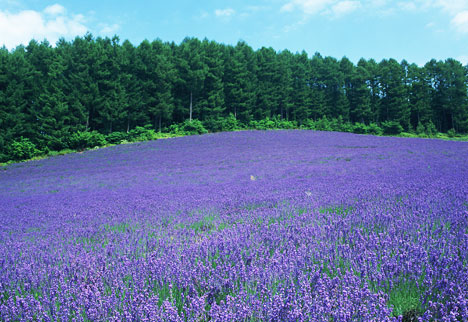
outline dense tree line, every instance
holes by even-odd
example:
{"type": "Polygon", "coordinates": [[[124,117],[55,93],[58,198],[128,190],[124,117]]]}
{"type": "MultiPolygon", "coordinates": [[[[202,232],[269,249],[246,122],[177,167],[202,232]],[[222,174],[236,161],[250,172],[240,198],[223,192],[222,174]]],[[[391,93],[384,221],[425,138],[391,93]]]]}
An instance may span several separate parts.
{"type": "Polygon", "coordinates": [[[262,48],[255,51],[243,41],[233,46],[188,37],[180,43],[145,40],[136,47],[126,40],[121,44],[119,38],[95,38],[90,34],[70,41],[60,40],[54,48],[46,41],[39,43],[33,40],[26,46],[20,46],[13,50],[0,49],[0,157],[5,158],[11,145],[19,138],[28,138],[38,149],[59,150],[68,147],[70,136],[78,131],[95,131],[105,134],[130,131],[138,126],[150,126],[158,131],[191,118],[201,120],[206,128],[212,131],[219,130],[219,121],[231,115],[238,122],[244,124],[268,118],[277,118],[296,122],[299,126],[305,122],[326,118],[343,122],[379,125],[390,121],[407,131],[433,126],[440,132],[468,132],[467,68],[453,58],[442,61],[432,60],[422,67],[404,61],[400,63],[393,59],[377,61],[362,59],[355,65],[345,57],[340,60],[315,54],[311,58],[305,53],[277,52],[271,48],[262,48]]]}

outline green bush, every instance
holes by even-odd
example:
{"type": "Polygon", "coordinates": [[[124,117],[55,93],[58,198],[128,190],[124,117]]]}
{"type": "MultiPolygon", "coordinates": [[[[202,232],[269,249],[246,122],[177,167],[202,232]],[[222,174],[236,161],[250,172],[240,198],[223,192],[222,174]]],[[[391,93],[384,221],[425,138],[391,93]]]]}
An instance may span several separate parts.
{"type": "Polygon", "coordinates": [[[424,132],[426,131],[424,125],[420,122],[419,122],[416,128],[416,134],[421,137],[425,136],[426,133],[424,132]]]}
{"type": "Polygon", "coordinates": [[[303,121],[300,127],[302,129],[315,130],[315,124],[314,120],[310,119],[307,119],[303,121]]]}
{"type": "Polygon", "coordinates": [[[265,117],[267,118],[258,121],[254,120],[250,121],[249,126],[249,128],[251,128],[259,130],[264,130],[275,129],[275,121],[271,120],[269,117],[265,117]]]}
{"type": "Polygon", "coordinates": [[[330,122],[329,121],[329,126],[331,131],[350,132],[352,132],[352,125],[351,128],[349,123],[344,121],[341,115],[337,118],[332,118],[330,122]]]}
{"type": "Polygon", "coordinates": [[[404,129],[403,128],[399,122],[395,121],[384,121],[386,122],[382,122],[382,125],[383,133],[387,135],[397,135],[403,132],[404,129]]]}
{"type": "Polygon", "coordinates": [[[284,119],[278,119],[276,123],[277,128],[280,129],[294,129],[298,127],[297,122],[284,119]]]}
{"type": "Polygon", "coordinates": [[[375,135],[382,135],[383,133],[383,132],[382,128],[377,125],[376,123],[370,123],[367,127],[366,133],[368,134],[375,135]]]}
{"type": "Polygon", "coordinates": [[[332,131],[331,124],[329,120],[328,120],[326,116],[324,116],[324,117],[316,121],[315,122],[315,130],[326,131],[332,131]]]}
{"type": "Polygon", "coordinates": [[[106,136],[106,140],[108,143],[115,144],[120,144],[122,141],[127,140],[128,140],[128,136],[127,133],[121,132],[112,132],[106,136]]]}
{"type": "Polygon", "coordinates": [[[222,131],[231,131],[238,130],[242,129],[242,124],[238,121],[234,115],[235,114],[230,113],[230,115],[226,118],[224,120],[222,131]]]}
{"type": "Polygon", "coordinates": [[[208,118],[208,119],[202,122],[203,127],[209,131],[212,132],[219,132],[224,131],[224,126],[225,120],[222,118],[208,118]]]}
{"type": "Polygon", "coordinates": [[[348,122],[343,122],[340,126],[338,131],[345,132],[353,132],[354,126],[352,123],[348,122]]]}
{"type": "Polygon", "coordinates": [[[352,132],[358,134],[366,134],[367,132],[367,126],[365,124],[358,122],[353,125],[353,129],[352,132]]]}
{"type": "Polygon", "coordinates": [[[209,132],[206,129],[203,125],[201,121],[194,119],[192,121],[188,120],[187,119],[184,123],[171,125],[168,130],[172,133],[178,135],[188,135],[205,134],[209,132]]]}
{"type": "Polygon", "coordinates": [[[435,136],[438,132],[435,126],[432,121],[430,121],[426,124],[425,128],[427,129],[425,131],[428,136],[431,137],[435,136]]]}
{"type": "Polygon", "coordinates": [[[69,137],[68,144],[70,148],[78,150],[82,150],[88,148],[92,148],[98,146],[102,146],[106,144],[105,136],[99,132],[95,131],[90,132],[86,131],[84,132],[78,131],[74,133],[69,137]]]}
{"type": "Polygon", "coordinates": [[[142,141],[152,140],[156,138],[156,133],[151,127],[153,126],[149,125],[143,126],[145,127],[138,126],[135,128],[129,131],[126,138],[123,139],[126,140],[133,142],[142,141]]]}
{"type": "Polygon", "coordinates": [[[29,139],[21,137],[20,139],[16,140],[12,143],[10,148],[9,155],[12,160],[16,160],[16,161],[29,159],[41,153],[36,147],[36,145],[29,140],[29,139]]]}
{"type": "Polygon", "coordinates": [[[234,114],[230,113],[229,116],[222,118],[210,118],[206,120],[202,123],[205,128],[209,131],[211,132],[232,131],[242,129],[242,124],[238,121],[234,115],[234,114]]]}
{"type": "Polygon", "coordinates": [[[68,145],[67,138],[69,134],[67,133],[62,133],[58,135],[60,136],[45,136],[45,145],[48,149],[53,151],[57,151],[65,149],[69,147],[68,145]]]}
{"type": "Polygon", "coordinates": [[[454,129],[452,128],[453,129],[449,129],[447,132],[447,136],[450,138],[454,138],[456,135],[456,133],[454,129]]]}

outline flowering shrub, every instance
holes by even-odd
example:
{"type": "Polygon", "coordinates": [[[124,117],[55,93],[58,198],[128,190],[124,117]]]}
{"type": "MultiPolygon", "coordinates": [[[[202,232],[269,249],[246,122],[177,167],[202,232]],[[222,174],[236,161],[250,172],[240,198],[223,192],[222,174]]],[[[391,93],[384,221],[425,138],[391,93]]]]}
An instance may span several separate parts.
{"type": "Polygon", "coordinates": [[[391,321],[419,319],[423,321],[466,321],[468,317],[468,158],[468,143],[409,138],[374,137],[353,134],[294,130],[290,131],[250,131],[202,135],[122,145],[9,166],[0,172],[0,316],[2,321],[338,321],[391,321]]]}

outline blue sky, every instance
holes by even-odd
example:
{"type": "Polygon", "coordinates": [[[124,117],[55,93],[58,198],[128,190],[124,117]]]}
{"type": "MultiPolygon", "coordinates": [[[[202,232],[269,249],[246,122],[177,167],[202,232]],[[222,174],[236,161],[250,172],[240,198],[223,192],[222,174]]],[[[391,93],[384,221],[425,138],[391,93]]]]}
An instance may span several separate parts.
{"type": "Polygon", "coordinates": [[[280,50],[288,49],[293,52],[305,50],[310,56],[319,51],[322,55],[338,58],[345,56],[356,63],[361,57],[379,60],[386,58],[405,59],[412,63],[423,64],[433,58],[444,60],[450,57],[468,64],[468,0],[424,0],[402,1],[374,0],[277,0],[225,1],[203,0],[196,1],[180,0],[159,1],[85,0],[78,1],[64,0],[45,1],[31,0],[0,0],[0,44],[12,49],[21,43],[26,44],[33,38],[40,40],[47,39],[54,44],[61,36],[70,39],[89,31],[96,36],[108,36],[119,35],[121,40],[128,39],[137,46],[143,39],[181,42],[186,37],[206,38],[228,44],[235,44],[240,40],[244,40],[255,49],[265,46],[280,50]]]}

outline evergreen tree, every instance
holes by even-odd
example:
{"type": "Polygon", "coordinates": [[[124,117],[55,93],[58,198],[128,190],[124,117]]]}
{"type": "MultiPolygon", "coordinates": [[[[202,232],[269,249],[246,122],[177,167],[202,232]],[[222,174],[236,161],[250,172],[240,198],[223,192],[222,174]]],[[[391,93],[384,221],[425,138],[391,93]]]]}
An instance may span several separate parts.
{"type": "Polygon", "coordinates": [[[406,76],[403,68],[396,60],[392,59],[388,60],[384,60],[379,64],[381,68],[381,74],[382,98],[380,108],[380,121],[397,121],[406,131],[409,127],[409,121],[410,111],[408,101],[408,92],[405,84],[406,80],[406,76]]]}
{"type": "Polygon", "coordinates": [[[235,118],[242,122],[247,123],[251,120],[252,110],[255,100],[255,84],[256,84],[254,71],[255,67],[255,54],[251,47],[244,42],[240,42],[234,47],[229,46],[226,51],[224,79],[223,81],[224,85],[225,101],[227,112],[233,114],[235,118]]]}
{"type": "Polygon", "coordinates": [[[291,101],[294,107],[292,114],[293,119],[301,123],[310,118],[311,114],[310,105],[310,85],[309,81],[310,73],[310,66],[308,57],[306,52],[303,51],[301,54],[294,55],[292,63],[292,72],[291,76],[292,80],[292,94],[291,101]]]}

